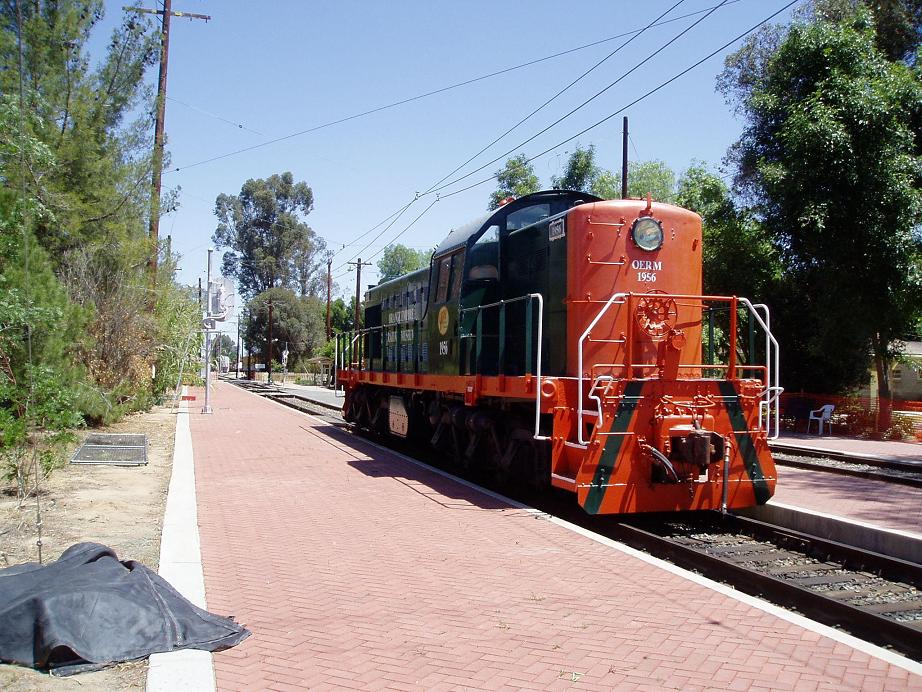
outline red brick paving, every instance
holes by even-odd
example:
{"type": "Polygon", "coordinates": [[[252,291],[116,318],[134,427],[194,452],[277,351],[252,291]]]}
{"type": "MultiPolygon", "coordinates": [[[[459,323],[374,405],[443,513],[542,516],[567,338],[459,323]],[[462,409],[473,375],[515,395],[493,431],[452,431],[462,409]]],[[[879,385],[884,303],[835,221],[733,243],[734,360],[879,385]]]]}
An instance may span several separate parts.
{"type": "Polygon", "coordinates": [[[779,478],[772,501],[839,516],[887,528],[922,534],[922,489],[879,481],[779,465],[777,469],[779,478]]]}
{"type": "Polygon", "coordinates": [[[922,678],[872,657],[499,502],[225,383],[215,386],[213,416],[191,416],[207,605],[215,612],[233,614],[254,632],[240,647],[214,655],[219,690],[376,689],[415,690],[471,689],[762,690],[922,689],[922,678]]]}

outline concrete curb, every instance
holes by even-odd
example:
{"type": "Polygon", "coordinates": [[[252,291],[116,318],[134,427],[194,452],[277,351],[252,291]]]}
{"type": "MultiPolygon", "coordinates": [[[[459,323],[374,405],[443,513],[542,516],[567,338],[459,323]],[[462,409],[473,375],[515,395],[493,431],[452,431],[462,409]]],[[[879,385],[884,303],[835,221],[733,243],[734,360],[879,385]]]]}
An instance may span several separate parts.
{"type": "Polygon", "coordinates": [[[922,564],[922,535],[894,529],[889,529],[850,519],[771,501],[769,504],[737,511],[741,515],[764,521],[793,530],[812,534],[845,544],[916,563],[922,564]]]}
{"type": "MultiPolygon", "coordinates": [[[[200,608],[207,609],[198,528],[192,441],[187,401],[183,403],[177,417],[172,472],[164,517],[158,573],[185,597],[200,608]]],[[[184,650],[150,655],[146,690],[150,692],[193,691],[209,692],[216,689],[212,653],[200,650],[184,650]]]]}

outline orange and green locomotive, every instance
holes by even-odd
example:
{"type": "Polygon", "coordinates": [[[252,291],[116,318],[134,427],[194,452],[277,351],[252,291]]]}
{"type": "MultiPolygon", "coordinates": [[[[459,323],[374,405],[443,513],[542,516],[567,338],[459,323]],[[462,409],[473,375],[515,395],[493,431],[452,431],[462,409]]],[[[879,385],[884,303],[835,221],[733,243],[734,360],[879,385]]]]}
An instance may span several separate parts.
{"type": "Polygon", "coordinates": [[[777,431],[778,353],[766,307],[736,296],[702,296],[702,237],[700,217],[689,210],[641,199],[602,200],[578,191],[552,190],[527,195],[449,233],[434,251],[429,267],[370,288],[365,296],[363,329],[337,336],[336,383],[345,390],[344,417],[352,423],[388,434],[425,440],[464,466],[478,465],[511,482],[551,485],[574,492],[581,507],[592,514],[739,508],[767,502],[774,491],[776,476],[767,440],[777,431]]]}

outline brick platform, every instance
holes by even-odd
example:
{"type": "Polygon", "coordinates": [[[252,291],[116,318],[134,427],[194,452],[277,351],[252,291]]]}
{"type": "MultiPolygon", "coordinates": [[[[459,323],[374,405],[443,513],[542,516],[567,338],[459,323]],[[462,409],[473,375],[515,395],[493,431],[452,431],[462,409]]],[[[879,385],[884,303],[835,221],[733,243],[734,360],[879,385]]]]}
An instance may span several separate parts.
{"type": "Polygon", "coordinates": [[[776,442],[777,444],[799,446],[820,451],[830,451],[881,459],[895,460],[905,463],[916,463],[922,466],[922,442],[908,441],[867,440],[836,436],[825,436],[801,434],[782,434],[776,442]]]}
{"type": "Polygon", "coordinates": [[[922,676],[585,537],[409,463],[306,416],[220,382],[214,390],[214,416],[191,415],[207,604],[213,612],[235,615],[254,635],[237,648],[214,655],[218,689],[571,689],[720,689],[759,690],[922,689],[922,676]]]}
{"type": "Polygon", "coordinates": [[[777,469],[779,478],[774,496],[770,501],[867,523],[883,528],[909,532],[922,535],[922,489],[879,481],[779,465],[777,469]]]}

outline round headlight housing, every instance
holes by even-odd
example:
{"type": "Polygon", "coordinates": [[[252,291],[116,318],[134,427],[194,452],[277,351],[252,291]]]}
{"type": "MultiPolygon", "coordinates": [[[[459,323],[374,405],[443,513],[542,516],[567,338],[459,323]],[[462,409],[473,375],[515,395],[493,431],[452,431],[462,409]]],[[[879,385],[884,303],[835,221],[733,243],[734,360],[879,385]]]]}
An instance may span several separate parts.
{"type": "Polygon", "coordinates": [[[651,217],[642,217],[635,220],[631,228],[631,236],[634,243],[640,248],[646,251],[654,251],[659,249],[663,245],[664,235],[662,225],[659,221],[651,217]]]}

